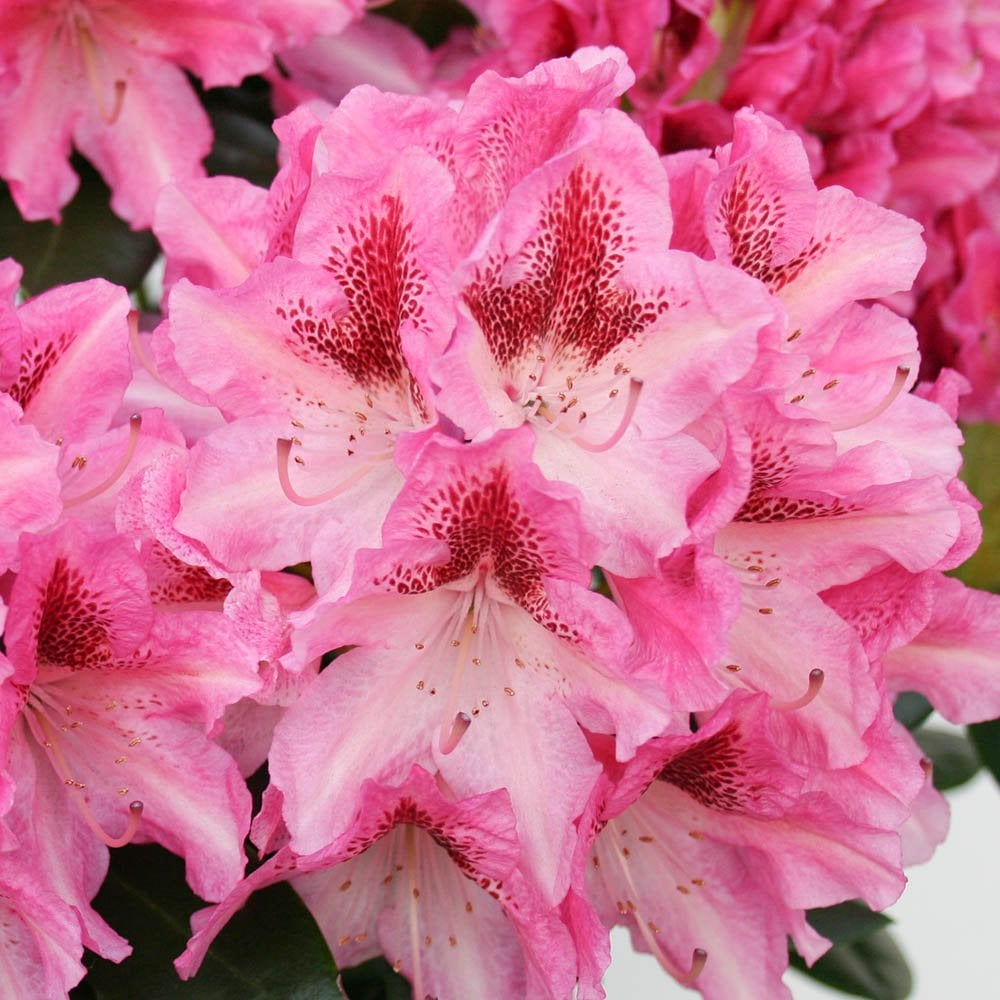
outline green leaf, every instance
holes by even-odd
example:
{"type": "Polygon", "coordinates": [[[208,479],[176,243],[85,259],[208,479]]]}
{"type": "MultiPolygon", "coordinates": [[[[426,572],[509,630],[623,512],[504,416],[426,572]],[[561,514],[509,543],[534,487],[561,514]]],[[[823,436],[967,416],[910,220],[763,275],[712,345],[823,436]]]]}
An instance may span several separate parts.
{"type": "Polygon", "coordinates": [[[1000,719],[974,724],[969,726],[967,731],[979,758],[992,774],[995,780],[1000,784],[1000,719]]]}
{"type": "Polygon", "coordinates": [[[969,740],[962,733],[931,729],[922,729],[914,734],[917,741],[924,753],[933,763],[933,783],[935,788],[942,791],[961,785],[971,779],[981,767],[980,760],[969,740]]]}
{"type": "Polygon", "coordinates": [[[884,928],[891,924],[892,920],[883,914],[873,911],[860,900],[851,900],[829,907],[813,909],[807,912],[808,921],[814,929],[837,945],[855,942],[876,931],[884,928]]]}
{"type": "Polygon", "coordinates": [[[343,970],[341,976],[344,987],[350,1000],[411,1000],[412,994],[410,985],[406,979],[392,970],[384,958],[379,957],[368,961],[352,968],[343,970]]]}
{"type": "Polygon", "coordinates": [[[111,211],[109,189],[94,169],[79,157],[74,157],[72,165],[81,178],[80,187],[72,202],[64,208],[60,226],[47,221],[27,222],[23,220],[6,186],[0,183],[0,256],[11,256],[24,267],[23,285],[32,296],[56,285],[101,277],[132,290],[138,286],[156,258],[159,248],[156,240],[149,231],[135,232],[111,211]]]}
{"type": "Polygon", "coordinates": [[[1000,478],[995,473],[1000,464],[1000,425],[987,423],[963,426],[964,437],[962,478],[983,506],[980,516],[983,528],[983,541],[976,553],[953,573],[969,586],[1000,593],[1000,478]]]}
{"type": "Polygon", "coordinates": [[[93,965],[83,984],[71,994],[75,1000],[174,1000],[232,1000],[343,1000],[333,959],[311,915],[288,884],[278,884],[254,894],[216,939],[195,979],[183,983],[178,977],[171,962],[183,951],[189,936],[189,914],[206,905],[191,892],[184,880],[183,861],[156,845],[130,846],[113,852],[111,868],[94,906],[111,925],[129,937],[135,952],[118,966],[90,955],[93,965]]]}
{"type": "Polygon", "coordinates": [[[807,967],[801,957],[793,953],[790,959],[792,967],[812,978],[842,992],[875,1000],[904,1000],[911,992],[913,983],[911,974],[905,958],[888,931],[880,929],[860,939],[834,947],[811,967],[807,967]]]}
{"type": "Polygon", "coordinates": [[[456,0],[395,0],[377,9],[377,14],[395,20],[408,28],[432,48],[443,43],[453,28],[459,26],[470,27],[476,25],[476,19],[466,6],[456,0]]]}
{"type": "Polygon", "coordinates": [[[923,695],[917,692],[903,692],[897,696],[893,707],[895,718],[910,730],[918,728],[929,716],[933,711],[933,706],[923,695]]]}

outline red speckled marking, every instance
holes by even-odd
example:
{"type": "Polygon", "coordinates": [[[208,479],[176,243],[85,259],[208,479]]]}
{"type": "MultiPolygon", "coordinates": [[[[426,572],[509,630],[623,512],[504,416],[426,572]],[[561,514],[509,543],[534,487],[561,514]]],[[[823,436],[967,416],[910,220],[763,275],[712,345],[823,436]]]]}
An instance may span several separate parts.
{"type": "Polygon", "coordinates": [[[404,219],[403,207],[398,198],[385,195],[378,209],[350,226],[337,226],[336,241],[325,265],[342,286],[349,306],[340,316],[318,316],[312,306],[302,299],[276,307],[276,315],[288,325],[287,342],[296,355],[306,362],[339,369],[359,385],[374,390],[405,384],[409,374],[402,352],[399,332],[403,322],[412,321],[422,327],[424,313],[420,298],[427,286],[427,277],[416,262],[416,248],[410,223],[404,219]]]}
{"type": "Polygon", "coordinates": [[[551,631],[566,638],[576,638],[577,633],[558,620],[549,605],[542,579],[551,557],[528,516],[511,491],[506,471],[498,467],[485,479],[475,475],[444,487],[422,505],[417,535],[446,541],[450,551],[449,561],[441,565],[411,567],[399,565],[387,576],[376,578],[375,584],[402,593],[419,593],[442,587],[468,576],[479,569],[493,579],[513,601],[530,613],[534,619],[551,631]]]}
{"type": "Polygon", "coordinates": [[[182,603],[223,602],[233,587],[229,580],[213,578],[203,567],[187,565],[160,544],[156,543],[151,553],[151,568],[150,593],[153,603],[182,603]]]}
{"type": "Polygon", "coordinates": [[[768,285],[775,293],[799,276],[808,264],[826,252],[829,240],[812,238],[803,250],[792,259],[782,264],[772,264],[774,247],[779,229],[787,214],[787,208],[780,194],[768,195],[755,185],[746,165],[741,165],[731,186],[724,193],[715,214],[725,228],[730,240],[733,264],[768,285]]]}
{"type": "Polygon", "coordinates": [[[518,257],[517,268],[527,276],[507,287],[502,283],[503,259],[492,258],[466,291],[466,300],[495,358],[502,365],[539,352],[592,367],[626,339],[636,337],[669,307],[663,295],[652,301],[640,302],[634,292],[618,285],[616,280],[632,243],[618,191],[602,176],[579,164],[546,200],[539,223],[539,234],[526,243],[518,257]]]}
{"type": "Polygon", "coordinates": [[[740,522],[768,523],[821,517],[837,517],[856,509],[837,498],[798,498],[771,495],[770,491],[779,488],[794,470],[795,464],[788,446],[770,436],[764,437],[755,434],[752,447],[753,472],[748,496],[733,520],[740,522]]]}
{"type": "Polygon", "coordinates": [[[716,734],[690,747],[668,762],[658,775],[659,779],[678,787],[706,807],[726,811],[741,811],[747,802],[757,800],[762,786],[753,782],[741,745],[739,726],[734,722],[730,722],[716,734]]]}
{"type": "Polygon", "coordinates": [[[55,562],[51,575],[43,590],[37,617],[37,646],[39,663],[53,666],[61,666],[73,670],[107,666],[113,659],[108,639],[112,620],[112,607],[103,597],[89,588],[82,573],[61,558],[55,562]]]}
{"type": "Polygon", "coordinates": [[[11,397],[21,405],[22,409],[26,409],[38,391],[49,372],[57,363],[74,339],[74,334],[65,331],[58,339],[43,346],[29,349],[21,355],[18,377],[8,390],[11,397]]]}

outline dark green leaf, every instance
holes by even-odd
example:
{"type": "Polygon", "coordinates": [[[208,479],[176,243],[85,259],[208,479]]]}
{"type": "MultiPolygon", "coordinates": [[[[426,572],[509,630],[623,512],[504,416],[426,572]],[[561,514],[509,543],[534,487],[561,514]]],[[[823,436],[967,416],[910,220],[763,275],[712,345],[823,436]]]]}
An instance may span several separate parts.
{"type": "Polygon", "coordinates": [[[590,590],[600,594],[612,600],[614,599],[605,575],[600,567],[592,567],[591,576],[590,590]]]}
{"type": "Polygon", "coordinates": [[[883,914],[873,911],[865,904],[857,899],[832,906],[808,911],[807,918],[812,927],[836,945],[851,943],[891,924],[891,919],[883,914]]]}
{"type": "Polygon", "coordinates": [[[896,697],[894,704],[894,712],[895,718],[910,730],[918,728],[929,716],[933,711],[933,706],[923,695],[917,692],[904,692],[896,697]]]}
{"type": "Polygon", "coordinates": [[[1000,466],[1000,426],[993,423],[963,425],[964,438],[962,478],[983,506],[980,516],[983,528],[983,541],[976,553],[953,573],[965,583],[976,588],[1000,592],[1000,477],[995,473],[1000,466]]]}
{"type": "Polygon", "coordinates": [[[968,727],[969,736],[982,763],[989,769],[996,781],[1000,784],[1000,719],[976,724],[968,727]]]}
{"type": "Polygon", "coordinates": [[[135,953],[118,966],[97,958],[82,986],[73,992],[74,1000],[165,1000],[174,998],[204,1000],[344,1000],[336,983],[337,973],[331,955],[312,918],[293,890],[286,884],[275,885],[253,895],[246,906],[236,914],[213,944],[197,976],[186,983],[179,980],[171,963],[183,950],[189,935],[189,915],[204,904],[185,886],[182,861],[156,845],[128,846],[112,853],[111,871],[94,905],[110,924],[130,938],[135,953]]]}
{"type": "Polygon", "coordinates": [[[343,970],[341,978],[346,993],[350,1000],[411,1000],[412,993],[408,980],[394,972],[384,958],[375,958],[352,968],[343,970]]]}
{"type": "Polygon", "coordinates": [[[24,267],[23,285],[33,295],[56,285],[100,277],[124,286],[130,290],[135,289],[149,270],[158,253],[158,243],[149,231],[135,232],[111,211],[109,190],[95,170],[79,157],[74,157],[73,167],[81,177],[80,187],[73,201],[63,209],[61,225],[45,221],[28,223],[23,220],[5,184],[0,186],[0,257],[12,257],[24,267]]]}
{"type": "Polygon", "coordinates": [[[283,572],[299,576],[305,579],[311,583],[313,582],[312,570],[310,562],[302,562],[292,566],[286,567],[283,572]]]}
{"type": "Polygon", "coordinates": [[[476,24],[475,16],[461,3],[456,0],[396,0],[378,9],[378,14],[396,21],[407,27],[430,47],[434,47],[443,43],[453,28],[459,26],[472,26],[476,24]]]}
{"type": "Polygon", "coordinates": [[[808,968],[798,955],[793,954],[790,959],[792,967],[812,978],[842,992],[875,1000],[905,1000],[912,988],[912,977],[905,958],[887,930],[881,929],[859,940],[837,946],[808,968]]]}
{"type": "Polygon", "coordinates": [[[211,109],[210,116],[215,137],[212,150],[204,163],[209,174],[241,177],[261,187],[268,187],[277,172],[277,140],[269,126],[235,111],[227,109],[211,109]]]}
{"type": "Polygon", "coordinates": [[[969,741],[963,734],[932,729],[922,729],[913,734],[924,753],[933,763],[933,786],[940,791],[946,790],[965,783],[974,776],[981,766],[979,758],[969,741]]]}

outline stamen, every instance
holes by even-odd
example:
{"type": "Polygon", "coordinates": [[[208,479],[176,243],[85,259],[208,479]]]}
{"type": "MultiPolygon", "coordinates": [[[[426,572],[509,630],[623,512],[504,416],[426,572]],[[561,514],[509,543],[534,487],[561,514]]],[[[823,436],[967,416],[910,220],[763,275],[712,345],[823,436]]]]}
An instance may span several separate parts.
{"type": "Polygon", "coordinates": [[[78,24],[78,34],[81,45],[81,51],[86,72],[100,116],[107,126],[114,125],[120,116],[127,86],[126,80],[116,79],[113,84],[114,92],[110,109],[105,101],[104,92],[97,64],[96,45],[92,36],[87,28],[78,24]]]}
{"type": "Polygon", "coordinates": [[[362,466],[335,487],[317,496],[307,497],[298,493],[291,484],[289,473],[289,461],[293,443],[291,439],[282,438],[277,440],[277,471],[282,490],[290,501],[301,506],[314,506],[335,498],[344,493],[363,479],[371,470],[371,465],[362,466]]]}
{"type": "Polygon", "coordinates": [[[425,997],[420,946],[418,903],[420,892],[417,884],[419,873],[419,869],[415,840],[415,829],[410,823],[405,826],[405,855],[409,886],[411,890],[408,894],[409,915],[410,947],[412,959],[412,984],[414,997],[425,997]]]}
{"type": "Polygon", "coordinates": [[[901,365],[897,367],[895,379],[886,396],[871,410],[858,419],[839,424],[831,424],[831,430],[836,431],[849,430],[863,425],[879,416],[889,408],[902,391],[910,372],[909,366],[901,365]]]}
{"type": "Polygon", "coordinates": [[[825,675],[823,669],[815,668],[810,671],[808,687],[804,694],[795,699],[784,701],[772,701],[772,707],[779,710],[788,711],[793,711],[804,707],[814,700],[822,687],[825,675]]]}
{"type": "Polygon", "coordinates": [[[108,835],[93,815],[81,791],[77,800],[84,818],[99,839],[109,847],[114,848],[125,846],[134,838],[139,826],[143,811],[143,802],[136,800],[129,804],[129,819],[125,832],[119,837],[115,838],[108,835]]]}
{"type": "MultiPolygon", "coordinates": [[[[645,919],[642,912],[634,903],[633,899],[641,899],[642,894],[638,890],[625,857],[628,851],[619,844],[616,822],[612,820],[605,829],[605,836],[610,840],[612,848],[611,854],[617,865],[632,895],[628,902],[628,908],[632,910],[635,918],[635,924],[645,940],[650,951],[664,969],[680,983],[686,985],[692,983],[700,974],[707,960],[707,952],[700,948],[694,949],[690,969],[686,972],[679,972],[660,945],[649,921],[645,919]]],[[[628,911],[622,910],[623,914],[628,911]]]]}
{"type": "Polygon", "coordinates": [[[134,455],[138,443],[142,420],[141,414],[133,414],[130,418],[130,433],[125,453],[119,463],[110,475],[96,486],[82,494],[63,500],[63,508],[79,505],[103,493],[108,489],[123,475],[134,455]]]}
{"type": "Polygon", "coordinates": [[[675,977],[678,983],[685,985],[690,985],[696,980],[703,970],[706,964],[708,956],[706,950],[699,948],[694,948],[692,955],[692,959],[690,968],[688,972],[682,975],[675,977]]]}
{"type": "Polygon", "coordinates": [[[146,370],[149,375],[162,385],[170,388],[159,374],[153,361],[142,342],[139,332],[139,321],[140,315],[138,310],[131,310],[128,315],[129,335],[132,348],[140,365],[146,370]]]}
{"type": "Polygon", "coordinates": [[[579,437],[572,439],[583,449],[595,453],[607,451],[621,440],[634,416],[643,384],[642,380],[632,377],[629,384],[629,393],[624,411],[618,426],[614,433],[605,442],[598,444],[590,443],[579,437]]]}
{"type": "Polygon", "coordinates": [[[447,734],[442,730],[439,746],[440,752],[446,755],[452,753],[471,724],[471,717],[465,712],[457,713],[447,734]]]}

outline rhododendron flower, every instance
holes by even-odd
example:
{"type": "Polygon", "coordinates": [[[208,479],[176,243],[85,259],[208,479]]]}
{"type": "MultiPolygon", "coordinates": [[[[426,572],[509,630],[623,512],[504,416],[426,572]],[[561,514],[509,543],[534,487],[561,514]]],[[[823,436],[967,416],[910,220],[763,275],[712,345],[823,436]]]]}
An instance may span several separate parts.
{"type": "Polygon", "coordinates": [[[358,645],[320,675],[278,725],[270,761],[271,779],[284,795],[283,813],[296,851],[309,853],[341,833],[357,802],[361,780],[396,781],[415,763],[437,769],[457,795],[469,796],[507,787],[518,820],[525,872],[554,904],[565,893],[574,823],[600,771],[578,727],[614,734],[624,757],[669,722],[654,684],[629,677],[619,666],[630,637],[626,622],[611,603],[588,589],[595,542],[578,523],[577,500],[570,488],[545,482],[530,462],[531,434],[522,429],[474,446],[439,438],[429,441],[407,473],[407,482],[383,527],[383,549],[360,552],[350,590],[339,602],[321,602],[303,616],[295,641],[309,655],[340,645],[358,645]],[[384,692],[389,702],[372,701],[372,691],[384,692]]]}
{"type": "Polygon", "coordinates": [[[121,959],[123,943],[88,906],[106,867],[106,847],[130,840],[140,822],[143,834],[186,856],[191,885],[205,898],[221,898],[241,876],[250,798],[232,761],[206,737],[225,706],[258,688],[255,659],[217,613],[205,612],[157,612],[151,603],[147,577],[130,541],[68,523],[44,536],[21,539],[21,567],[10,592],[11,617],[4,637],[13,672],[2,687],[4,736],[12,751],[4,781],[15,786],[15,802],[3,821],[21,845],[36,855],[43,877],[80,911],[88,947],[121,959]],[[78,847],[73,852],[63,849],[67,838],[78,847]]]}
{"type": "Polygon", "coordinates": [[[67,161],[72,144],[98,168],[112,189],[112,208],[136,228],[148,227],[157,193],[167,181],[202,175],[201,159],[210,151],[212,134],[208,119],[183,72],[194,72],[207,87],[239,83],[243,77],[268,67],[276,40],[270,28],[279,29],[282,42],[307,40],[315,31],[336,31],[359,12],[355,3],[318,4],[313,0],[263,0],[259,3],[237,3],[232,0],[175,0],[167,5],[121,0],[7,0],[0,11],[0,76],[6,76],[6,91],[0,99],[0,176],[7,180],[17,206],[27,219],[56,218],[75,192],[78,181],[67,161]]]}
{"type": "Polygon", "coordinates": [[[360,789],[359,810],[348,830],[320,850],[303,857],[284,846],[243,882],[220,905],[194,915],[195,934],[176,964],[183,978],[194,974],[213,938],[250,893],[276,881],[290,880],[313,913],[340,966],[349,966],[381,953],[412,982],[415,996],[474,997],[502,991],[505,996],[564,997],[572,990],[575,972],[569,935],[556,916],[517,874],[518,844],[508,796],[501,790],[456,802],[449,801],[426,772],[415,766],[397,788],[366,781],[360,789]]]}
{"type": "MultiPolygon", "coordinates": [[[[811,961],[824,952],[827,943],[805,922],[803,910],[861,896],[877,909],[892,903],[903,887],[898,834],[850,814],[851,783],[839,788],[836,771],[823,791],[810,788],[810,766],[791,761],[776,736],[791,713],[774,709],[763,696],[734,695],[693,734],[653,739],[627,764],[613,767],[614,776],[595,796],[597,831],[582,847],[578,863],[585,872],[587,892],[608,927],[619,921],[630,927],[636,947],[652,953],[681,982],[694,982],[705,997],[791,996],[779,979],[787,966],[787,938],[791,936],[801,954],[811,961]]],[[[916,753],[910,760],[910,798],[924,785],[916,753]]]]}

